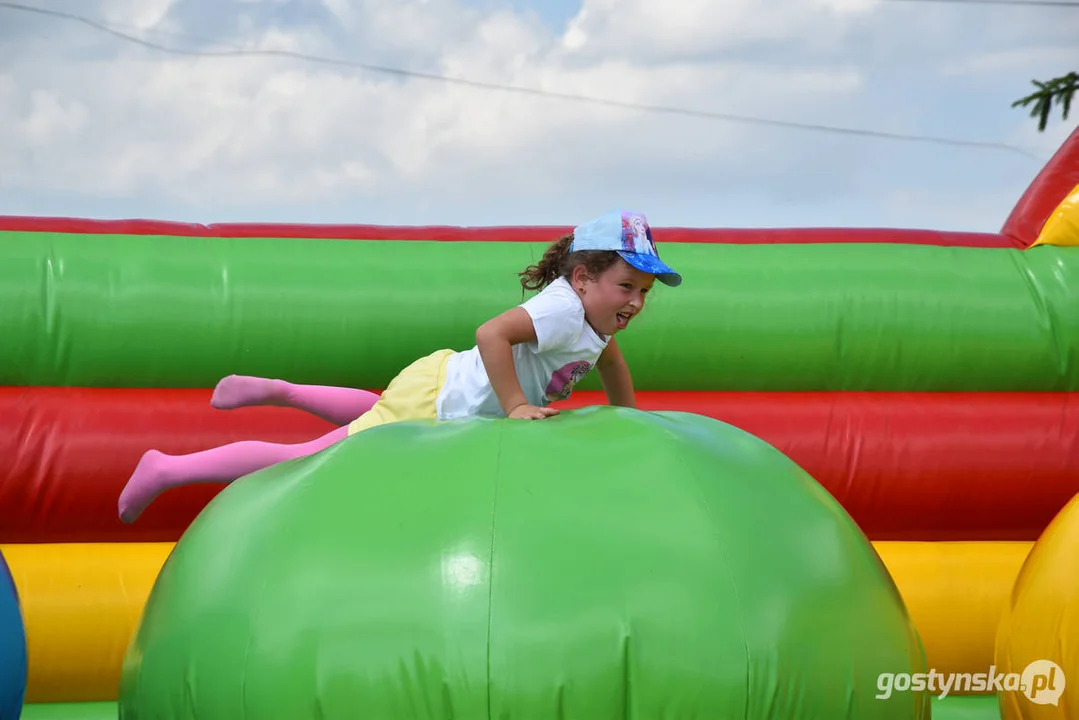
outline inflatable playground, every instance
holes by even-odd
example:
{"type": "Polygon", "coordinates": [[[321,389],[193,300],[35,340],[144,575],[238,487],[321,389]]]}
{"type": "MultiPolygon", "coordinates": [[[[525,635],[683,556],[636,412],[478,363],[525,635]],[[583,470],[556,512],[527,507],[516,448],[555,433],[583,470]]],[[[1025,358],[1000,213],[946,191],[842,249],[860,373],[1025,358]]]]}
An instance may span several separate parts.
{"type": "Polygon", "coordinates": [[[655,229],[662,255],[685,276],[681,288],[656,286],[645,312],[618,341],[633,371],[639,409],[609,407],[594,374],[547,421],[415,421],[375,427],[314,455],[248,475],[229,485],[192,485],[165,492],[130,526],[117,520],[117,495],[145,450],[182,454],[240,440],[303,443],[333,428],[328,422],[288,406],[212,409],[210,390],[229,373],[376,390],[415,359],[441,347],[467,349],[481,322],[522,300],[517,274],[568,228],[214,225],[21,217],[0,220],[0,718],[75,720],[114,718],[681,718],[964,719],[1079,718],[1079,133],[1077,129],[1034,180],[997,234],[871,229],[655,229]]]}

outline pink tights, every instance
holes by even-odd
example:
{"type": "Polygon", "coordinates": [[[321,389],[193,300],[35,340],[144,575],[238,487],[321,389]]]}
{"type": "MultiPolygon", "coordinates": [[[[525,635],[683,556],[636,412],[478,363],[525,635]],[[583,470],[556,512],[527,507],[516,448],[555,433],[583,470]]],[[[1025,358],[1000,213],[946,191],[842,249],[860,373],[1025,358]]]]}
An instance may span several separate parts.
{"type": "Polygon", "coordinates": [[[229,482],[271,465],[316,453],[347,437],[347,425],[372,407],[378,399],[378,394],[358,389],[310,385],[296,385],[281,380],[232,375],[218,382],[210,403],[219,410],[261,405],[273,405],[300,409],[341,426],[313,441],[291,445],[256,441],[242,441],[186,455],[170,456],[155,450],[149,450],[142,457],[120,495],[118,506],[120,519],[127,524],[133,522],[159,494],[170,488],[195,483],[229,482]]]}

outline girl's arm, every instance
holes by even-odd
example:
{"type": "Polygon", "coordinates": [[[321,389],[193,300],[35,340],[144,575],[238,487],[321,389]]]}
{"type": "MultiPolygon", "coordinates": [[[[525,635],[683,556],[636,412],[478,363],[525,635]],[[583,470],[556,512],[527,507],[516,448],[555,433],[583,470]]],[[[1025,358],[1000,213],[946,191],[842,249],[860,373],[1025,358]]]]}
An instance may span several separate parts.
{"type": "Polygon", "coordinates": [[[536,332],[530,316],[523,308],[515,307],[482,324],[476,331],[476,343],[490,382],[499,400],[501,407],[508,417],[523,419],[539,419],[558,414],[558,409],[546,408],[529,405],[516,374],[511,348],[517,344],[536,340],[536,332]]]}
{"type": "Polygon", "coordinates": [[[614,338],[611,338],[597,362],[597,369],[604,389],[611,405],[637,408],[631,375],[626,362],[614,338]]]}

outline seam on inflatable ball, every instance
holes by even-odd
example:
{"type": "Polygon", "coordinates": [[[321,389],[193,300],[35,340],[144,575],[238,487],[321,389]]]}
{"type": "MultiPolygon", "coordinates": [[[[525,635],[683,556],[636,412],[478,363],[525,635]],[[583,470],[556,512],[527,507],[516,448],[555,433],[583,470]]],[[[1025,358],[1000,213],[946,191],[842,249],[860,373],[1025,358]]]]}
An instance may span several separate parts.
{"type": "Polygon", "coordinates": [[[502,462],[503,439],[505,432],[505,422],[499,425],[493,482],[489,555],[488,562],[488,610],[486,648],[486,682],[487,720],[491,720],[492,716],[491,685],[491,647],[494,579],[495,535],[500,473],[502,462]]]}
{"type": "MultiPolygon", "coordinates": [[[[749,720],[750,676],[750,653],[748,641],[746,637],[744,619],[744,604],[733,577],[726,547],[718,531],[715,535],[719,546],[719,553],[723,560],[723,568],[726,574],[739,610],[739,628],[741,632],[746,661],[745,688],[746,703],[743,716],[744,720],[749,720]]],[[[672,418],[667,417],[662,430],[671,438],[676,441],[681,440],[680,436],[671,429],[672,418]]],[[[698,473],[686,464],[681,453],[675,453],[676,460],[690,476],[698,477],[698,473]]],[[[707,503],[701,502],[713,522],[713,527],[717,527],[717,519],[707,503]]],[[[700,497],[700,488],[696,486],[696,492],[700,497]]]]}

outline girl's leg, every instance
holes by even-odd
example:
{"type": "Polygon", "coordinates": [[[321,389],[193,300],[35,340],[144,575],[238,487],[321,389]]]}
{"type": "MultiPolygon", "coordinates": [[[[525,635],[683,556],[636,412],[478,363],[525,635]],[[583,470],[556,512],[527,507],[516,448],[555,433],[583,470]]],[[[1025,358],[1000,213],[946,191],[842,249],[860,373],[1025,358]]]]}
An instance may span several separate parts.
{"type": "Polygon", "coordinates": [[[282,380],[245,376],[231,375],[219,381],[211,399],[211,406],[220,409],[230,409],[259,405],[270,405],[290,407],[303,410],[337,425],[345,425],[368,411],[380,397],[376,394],[361,389],[313,385],[297,385],[282,380]]]}
{"type": "Polygon", "coordinates": [[[126,523],[132,523],[159,494],[170,488],[196,483],[230,482],[240,477],[272,465],[316,453],[347,437],[348,429],[347,424],[311,442],[290,445],[255,441],[243,441],[185,455],[171,456],[152,449],[144,454],[122,492],[118,504],[120,519],[126,523]]]}

